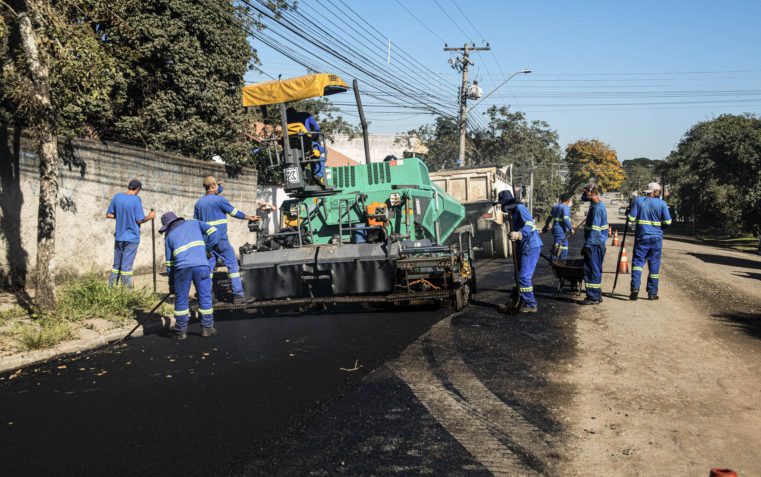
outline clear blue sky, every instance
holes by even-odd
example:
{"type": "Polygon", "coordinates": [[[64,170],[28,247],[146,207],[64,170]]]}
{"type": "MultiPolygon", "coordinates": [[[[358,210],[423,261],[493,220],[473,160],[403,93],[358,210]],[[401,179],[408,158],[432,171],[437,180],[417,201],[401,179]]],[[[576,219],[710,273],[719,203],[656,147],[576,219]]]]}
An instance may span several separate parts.
{"type": "MultiPolygon", "coordinates": [[[[527,114],[528,118],[545,120],[560,133],[561,147],[580,138],[599,138],[615,148],[621,160],[641,156],[659,159],[668,155],[691,124],[725,113],[761,113],[761,1],[563,1],[401,0],[408,12],[395,0],[342,0],[392,43],[390,66],[385,60],[386,41],[359,20],[338,0],[299,0],[299,11],[344,41],[325,40],[326,44],[364,54],[372,62],[372,71],[411,78],[408,85],[420,95],[396,99],[409,103],[427,92],[439,98],[454,115],[459,74],[448,66],[449,53],[443,52],[442,38],[451,46],[461,46],[466,41],[491,44],[492,52],[472,56],[471,72],[487,94],[508,75],[527,66],[533,73],[516,77],[483,104],[506,104],[527,114]],[[362,27],[365,39],[351,28],[362,27]]],[[[370,132],[383,133],[402,132],[432,121],[432,115],[382,106],[369,106],[370,132]]],[[[262,59],[262,70],[273,77],[303,74],[306,69],[256,39],[252,40],[262,59]]],[[[309,60],[326,72],[343,63],[314,48],[309,60]]],[[[486,124],[480,116],[485,108],[480,107],[471,113],[474,124],[486,124]]],[[[269,78],[256,72],[248,74],[247,81],[261,81],[269,78]]],[[[346,118],[356,122],[354,108],[346,107],[346,118]]],[[[277,25],[264,32],[276,38],[277,25]]],[[[347,103],[353,100],[348,94],[336,101],[347,103]]],[[[296,40],[292,47],[308,46],[296,40]]],[[[368,97],[369,104],[383,104],[368,97]]]]}

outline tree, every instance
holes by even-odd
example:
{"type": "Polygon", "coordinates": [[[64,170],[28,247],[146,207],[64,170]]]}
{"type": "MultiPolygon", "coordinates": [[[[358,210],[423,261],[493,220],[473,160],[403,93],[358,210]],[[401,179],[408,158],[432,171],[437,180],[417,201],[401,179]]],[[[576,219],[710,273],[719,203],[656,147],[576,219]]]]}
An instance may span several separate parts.
{"type": "MultiPolygon", "coordinates": [[[[565,188],[564,166],[561,162],[557,133],[544,121],[528,121],[523,112],[511,112],[507,106],[499,107],[492,106],[487,111],[488,125],[486,129],[468,130],[466,138],[466,156],[470,165],[491,165],[504,166],[513,163],[516,182],[527,184],[532,170],[534,170],[535,207],[538,215],[548,210],[565,188]]],[[[437,117],[433,125],[425,125],[409,132],[398,141],[410,144],[413,137],[429,149],[425,162],[431,170],[456,167],[459,141],[457,124],[454,119],[447,117],[437,117]]]]}
{"type": "MultiPolygon", "coordinates": [[[[187,0],[157,0],[149,2],[126,0],[13,0],[11,4],[0,1],[0,65],[2,69],[0,118],[4,124],[12,123],[32,134],[38,142],[40,185],[35,283],[37,304],[48,309],[55,304],[54,279],[52,261],[55,250],[55,225],[59,166],[58,137],[110,138],[182,153],[206,159],[217,153],[234,165],[248,156],[250,145],[242,134],[243,112],[239,102],[244,71],[257,59],[247,39],[247,29],[255,22],[236,1],[206,3],[187,0]]],[[[270,1],[270,9],[284,8],[284,1],[270,1]]]]}
{"type": "Polygon", "coordinates": [[[656,174],[655,169],[660,161],[650,159],[641,157],[639,158],[624,160],[622,164],[626,177],[622,185],[621,190],[624,194],[628,195],[636,191],[643,191],[647,184],[656,180],[656,174]]]}
{"type": "Polygon", "coordinates": [[[677,147],[659,168],[671,190],[671,205],[675,207],[680,217],[694,217],[699,226],[720,231],[729,235],[758,230],[761,219],[761,118],[752,114],[738,115],[726,114],[712,120],[698,123],[687,131],[677,147]]]}
{"type": "MultiPolygon", "coordinates": [[[[395,141],[399,143],[404,143],[411,148],[414,141],[419,141],[428,151],[425,161],[430,170],[438,170],[455,167],[458,156],[459,146],[459,131],[456,119],[449,117],[438,116],[432,125],[424,125],[409,131],[395,141]]],[[[466,137],[466,158],[472,154],[472,137],[466,137]]]]}
{"type": "Polygon", "coordinates": [[[594,181],[604,190],[618,190],[621,186],[625,177],[624,169],[619,161],[615,150],[601,141],[594,139],[592,140],[580,140],[566,146],[566,160],[572,170],[569,185],[569,190],[575,190],[580,186],[590,181],[594,181]]]}

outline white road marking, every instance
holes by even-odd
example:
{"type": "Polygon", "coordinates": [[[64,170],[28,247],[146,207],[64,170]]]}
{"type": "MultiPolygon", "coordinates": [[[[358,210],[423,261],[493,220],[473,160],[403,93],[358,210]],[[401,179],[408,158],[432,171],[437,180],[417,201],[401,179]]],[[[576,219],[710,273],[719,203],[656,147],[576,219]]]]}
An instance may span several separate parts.
{"type": "Polygon", "coordinates": [[[430,414],[477,460],[496,476],[528,476],[539,475],[498,439],[500,432],[529,452],[546,447],[547,441],[542,432],[530,424],[518,413],[503,402],[482,384],[455,351],[451,338],[451,316],[433,327],[430,332],[408,347],[396,361],[388,365],[407,385],[430,414]],[[434,351],[437,361],[441,358],[442,365],[440,369],[450,383],[456,387],[465,400],[446,388],[425,356],[425,340],[430,340],[435,344],[434,351]]]}

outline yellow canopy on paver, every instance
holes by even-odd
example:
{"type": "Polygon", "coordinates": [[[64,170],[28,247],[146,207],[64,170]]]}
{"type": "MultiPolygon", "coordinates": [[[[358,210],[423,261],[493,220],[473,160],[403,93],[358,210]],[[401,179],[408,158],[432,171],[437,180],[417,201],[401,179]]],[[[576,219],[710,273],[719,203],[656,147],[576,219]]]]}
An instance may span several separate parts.
{"type": "Polygon", "coordinates": [[[261,106],[273,104],[290,102],[305,99],[324,96],[347,91],[349,87],[341,78],[333,74],[322,73],[320,74],[312,74],[284,80],[275,80],[244,86],[242,100],[244,107],[255,106],[261,106]]]}

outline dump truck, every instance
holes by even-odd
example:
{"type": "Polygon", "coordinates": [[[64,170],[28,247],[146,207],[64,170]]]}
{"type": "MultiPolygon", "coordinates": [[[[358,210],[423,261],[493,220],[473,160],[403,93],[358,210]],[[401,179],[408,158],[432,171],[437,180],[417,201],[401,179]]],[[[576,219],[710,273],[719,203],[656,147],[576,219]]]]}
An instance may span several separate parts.
{"type": "Polygon", "coordinates": [[[498,193],[503,190],[510,190],[515,197],[511,175],[511,165],[500,168],[496,166],[477,166],[435,171],[430,174],[433,183],[441,188],[464,205],[466,213],[466,222],[473,227],[475,248],[482,252],[484,256],[506,258],[510,256],[512,245],[508,238],[508,224],[504,223],[503,216],[498,206],[493,205],[497,198],[498,193]]]}
{"type": "Polygon", "coordinates": [[[247,300],[244,305],[230,305],[226,308],[250,308],[291,305],[301,307],[345,303],[385,303],[393,305],[435,301],[450,303],[457,310],[463,309],[477,288],[472,243],[472,226],[464,225],[465,209],[456,199],[432,182],[426,164],[418,157],[375,163],[370,162],[367,129],[357,81],[351,87],[335,74],[314,74],[286,80],[278,80],[245,86],[243,104],[247,107],[279,106],[282,134],[261,141],[267,166],[281,174],[288,199],[279,205],[275,218],[275,233],[268,233],[255,222],[248,225],[258,235],[255,242],[240,247],[240,272],[247,300]],[[326,168],[321,181],[315,177],[315,164],[327,158],[314,144],[326,144],[323,133],[308,132],[290,133],[286,119],[286,103],[343,92],[354,89],[363,133],[366,163],[362,165],[326,168]]]}

